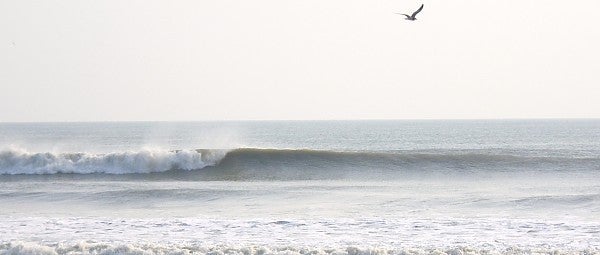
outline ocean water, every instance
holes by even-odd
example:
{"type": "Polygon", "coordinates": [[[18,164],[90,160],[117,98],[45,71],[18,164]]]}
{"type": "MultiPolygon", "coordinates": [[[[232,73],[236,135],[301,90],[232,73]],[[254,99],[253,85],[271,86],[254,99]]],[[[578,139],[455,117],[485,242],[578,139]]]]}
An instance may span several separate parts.
{"type": "Polygon", "coordinates": [[[56,123],[0,123],[0,254],[439,254],[600,254],[600,120],[500,120],[408,121],[292,121],[56,123]]]}

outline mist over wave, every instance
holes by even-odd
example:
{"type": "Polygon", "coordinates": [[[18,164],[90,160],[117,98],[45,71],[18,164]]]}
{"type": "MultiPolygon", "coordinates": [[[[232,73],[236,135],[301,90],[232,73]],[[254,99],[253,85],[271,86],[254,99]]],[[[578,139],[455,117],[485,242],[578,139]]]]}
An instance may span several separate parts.
{"type": "Polygon", "coordinates": [[[166,150],[154,150],[146,149],[138,151],[115,152],[104,154],[95,154],[82,152],[74,153],[55,153],[49,152],[35,153],[29,152],[23,149],[16,149],[11,149],[0,151],[0,174],[45,174],[68,173],[86,174],[93,173],[121,174],[136,173],[145,173],[162,172],[175,169],[182,170],[188,170],[201,169],[207,166],[215,164],[216,159],[212,158],[213,154],[209,155],[203,155],[201,151],[189,150],[168,151],[166,150]]]}

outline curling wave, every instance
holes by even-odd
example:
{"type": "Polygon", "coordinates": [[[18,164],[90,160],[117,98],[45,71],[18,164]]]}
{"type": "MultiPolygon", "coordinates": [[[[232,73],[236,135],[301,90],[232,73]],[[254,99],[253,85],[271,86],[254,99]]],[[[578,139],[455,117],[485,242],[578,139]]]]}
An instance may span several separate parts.
{"type": "Polygon", "coordinates": [[[136,173],[146,173],[161,172],[178,169],[179,170],[190,170],[201,169],[207,166],[215,164],[216,160],[211,155],[204,155],[201,151],[189,150],[168,151],[160,150],[146,150],[127,152],[118,152],[103,154],[81,153],[53,153],[49,152],[39,153],[32,153],[22,149],[11,149],[0,152],[0,174],[45,174],[68,173],[86,174],[93,173],[121,174],[136,173]]]}
{"type": "Polygon", "coordinates": [[[507,171],[528,169],[550,170],[555,169],[600,170],[600,158],[554,157],[545,157],[522,154],[503,154],[487,151],[396,151],[378,152],[374,151],[350,152],[298,149],[270,149],[240,148],[232,150],[210,150],[206,149],[190,150],[146,150],[126,152],[116,152],[104,154],[78,153],[33,153],[20,149],[12,149],[0,151],[0,174],[20,175],[25,174],[55,174],[59,173],[78,174],[100,173],[107,174],[131,174],[167,172],[173,170],[191,171],[196,170],[207,177],[230,175],[252,178],[273,178],[296,179],[306,177],[325,178],[339,176],[339,172],[373,172],[407,170],[429,171],[434,170],[458,170],[479,171],[488,169],[507,171]]]}

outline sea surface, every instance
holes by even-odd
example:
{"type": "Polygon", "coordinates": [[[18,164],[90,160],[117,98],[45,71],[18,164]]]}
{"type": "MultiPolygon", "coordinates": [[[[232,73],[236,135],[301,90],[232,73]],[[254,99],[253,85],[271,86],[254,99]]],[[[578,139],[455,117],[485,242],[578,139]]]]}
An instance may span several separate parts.
{"type": "Polygon", "coordinates": [[[47,123],[0,123],[0,254],[341,254],[600,254],[600,120],[406,120],[402,121],[284,121],[47,123]]]}

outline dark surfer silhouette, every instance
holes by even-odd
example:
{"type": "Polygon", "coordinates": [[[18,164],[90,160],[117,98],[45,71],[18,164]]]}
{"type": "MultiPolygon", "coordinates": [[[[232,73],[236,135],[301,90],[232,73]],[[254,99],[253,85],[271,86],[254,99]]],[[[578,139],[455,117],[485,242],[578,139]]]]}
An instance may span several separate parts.
{"type": "Polygon", "coordinates": [[[411,15],[400,13],[395,13],[398,14],[406,16],[405,20],[409,20],[413,21],[416,20],[416,15],[420,12],[421,12],[424,6],[424,4],[422,4],[418,10],[417,10],[411,15]]]}

